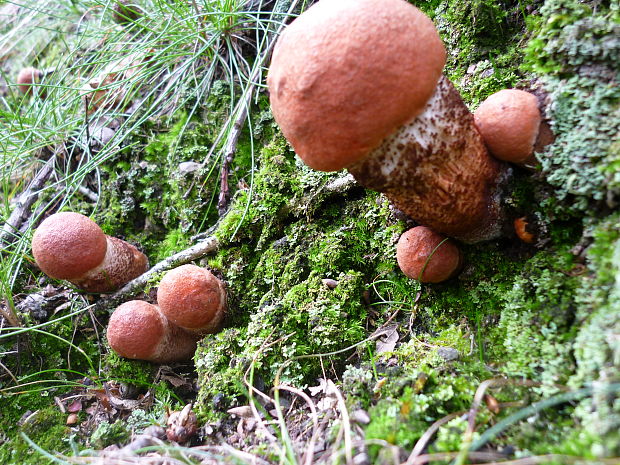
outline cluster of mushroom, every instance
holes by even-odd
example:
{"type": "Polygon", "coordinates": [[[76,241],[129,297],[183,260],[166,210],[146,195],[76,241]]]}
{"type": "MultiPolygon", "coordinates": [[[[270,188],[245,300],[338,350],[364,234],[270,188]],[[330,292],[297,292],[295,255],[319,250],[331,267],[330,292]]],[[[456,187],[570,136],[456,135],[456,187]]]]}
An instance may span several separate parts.
{"type": "Polygon", "coordinates": [[[399,243],[399,263],[424,264],[426,271],[414,267],[405,271],[408,276],[435,282],[454,275],[462,260],[454,242],[443,242],[442,233],[468,244],[495,238],[502,233],[505,217],[501,204],[502,192],[512,171],[506,161],[526,165],[532,162],[534,149],[547,141],[549,131],[540,130],[542,120],[536,96],[519,90],[502,91],[486,100],[473,116],[455,88],[442,73],[446,57],[445,48],[431,20],[406,0],[322,0],[300,15],[280,36],[275,46],[267,80],[273,114],[283,133],[303,161],[312,168],[324,171],[348,170],[361,185],[384,193],[393,204],[426,228],[407,231],[399,243]],[[456,252],[449,260],[456,268],[439,278],[431,272],[435,267],[434,262],[448,254],[448,249],[456,252]],[[403,244],[414,256],[406,260],[403,244]]]}
{"type": "MultiPolygon", "coordinates": [[[[203,335],[216,331],[221,323],[226,309],[226,295],[223,283],[208,270],[194,265],[184,265],[167,272],[162,279],[157,294],[159,306],[136,300],[121,304],[111,316],[107,334],[111,348],[124,357],[163,363],[191,358],[196,348],[196,341],[203,335]]],[[[65,279],[86,291],[100,293],[114,291],[146,271],[148,267],[148,258],[132,245],[120,239],[105,235],[97,224],[84,215],[71,212],[60,212],[52,215],[45,219],[34,233],[32,244],[33,255],[38,266],[48,276],[58,279],[65,279]]]]}
{"type": "Polygon", "coordinates": [[[223,283],[208,270],[194,265],[183,265],[166,273],[160,283],[157,293],[158,306],[139,300],[129,301],[119,306],[111,316],[107,331],[107,336],[110,347],[123,357],[162,363],[184,360],[191,358],[195,352],[197,340],[206,334],[215,332],[223,319],[226,307],[226,296],[223,283]]]}

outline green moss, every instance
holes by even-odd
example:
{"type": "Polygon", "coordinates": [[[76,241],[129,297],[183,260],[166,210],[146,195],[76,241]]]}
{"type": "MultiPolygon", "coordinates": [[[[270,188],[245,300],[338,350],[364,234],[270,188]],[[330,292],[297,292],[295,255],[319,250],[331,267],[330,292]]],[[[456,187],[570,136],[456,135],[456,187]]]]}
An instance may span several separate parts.
{"type": "Polygon", "coordinates": [[[155,371],[155,366],[148,362],[136,360],[131,360],[123,358],[118,355],[114,351],[110,350],[103,359],[103,372],[113,377],[114,380],[132,384],[143,387],[152,387],[153,378],[155,371]]]}
{"type": "Polygon", "coordinates": [[[576,328],[574,324],[576,308],[575,297],[577,278],[569,276],[573,265],[571,255],[557,252],[552,255],[543,253],[530,260],[519,278],[515,280],[513,287],[506,295],[498,329],[506,355],[506,362],[502,369],[509,377],[521,377],[542,382],[548,386],[565,383],[575,367],[571,351],[567,349],[575,338],[576,328]]]}
{"type": "Polygon", "coordinates": [[[518,71],[518,66],[522,58],[522,52],[519,43],[522,39],[524,2],[485,0],[477,0],[469,2],[453,1],[442,1],[432,15],[448,51],[447,62],[445,73],[460,91],[465,101],[475,107],[489,95],[504,88],[513,87],[521,75],[518,71]]]}
{"type": "Polygon", "coordinates": [[[620,57],[620,13],[617,8],[613,9],[600,4],[594,9],[590,6],[576,0],[547,0],[538,15],[530,18],[529,27],[535,34],[527,46],[525,67],[540,74],[565,74],[573,71],[581,74],[595,71],[598,65],[617,69],[620,57]]]}
{"type": "Polygon", "coordinates": [[[467,410],[471,403],[471,398],[481,379],[472,376],[466,371],[450,371],[450,377],[445,373],[427,368],[424,372],[409,372],[409,377],[404,377],[401,373],[397,381],[389,380],[377,395],[382,396],[369,411],[371,421],[366,430],[366,438],[382,439],[392,444],[396,444],[408,450],[412,449],[416,442],[433,422],[445,416],[450,413],[467,410]]]}
{"type": "MultiPolygon", "coordinates": [[[[216,234],[225,246],[209,263],[221,267],[230,290],[230,323],[235,326],[201,341],[196,361],[201,383],[200,404],[205,411],[216,394],[225,393],[231,401],[244,394],[242,378],[251,362],[257,379],[270,385],[282,366],[281,379],[298,385],[310,382],[321,373],[321,358],[297,360],[293,358],[343,349],[364,339],[367,313],[364,297],[367,287],[387,261],[394,267],[394,242],[403,226],[391,219],[387,204],[372,193],[365,194],[358,190],[347,194],[347,203],[343,198],[325,191],[325,185],[336,177],[309,170],[297,161],[281,137],[276,137],[261,153],[262,164],[254,179],[255,190],[250,198],[245,192],[236,198],[232,211],[220,225],[216,234]],[[333,279],[338,283],[333,289],[324,284],[323,279],[333,279]]],[[[340,357],[331,357],[331,362],[337,369],[340,357]]]]}
{"type": "Polygon", "coordinates": [[[19,433],[23,433],[32,441],[44,450],[52,454],[67,453],[70,448],[68,438],[69,428],[65,426],[65,417],[55,405],[33,412],[29,415],[24,415],[22,424],[10,435],[11,439],[0,446],[0,463],[32,465],[53,463],[52,461],[43,457],[32,449],[19,433]]]}
{"type": "MultiPolygon", "coordinates": [[[[217,82],[203,105],[204,117],[199,119],[196,114],[191,118],[180,111],[172,120],[166,118],[148,123],[141,134],[134,137],[131,148],[120,152],[102,168],[107,188],[102,191],[101,200],[102,207],[96,219],[107,233],[117,235],[122,231],[125,239],[139,243],[153,262],[157,262],[189,246],[191,236],[205,231],[218,220],[217,204],[219,192],[221,163],[218,154],[223,142],[214,147],[220,130],[228,115],[232,89],[223,82],[217,82]]],[[[239,187],[249,182],[246,177],[253,163],[249,133],[244,130],[228,172],[229,191],[233,196],[239,187]]],[[[262,137],[270,137],[272,130],[272,120],[262,109],[266,103],[261,99],[253,116],[254,135],[258,144],[262,137]]]]}
{"type": "Polygon", "coordinates": [[[93,433],[90,439],[92,446],[100,449],[113,444],[121,445],[127,441],[130,437],[130,433],[125,422],[120,420],[118,420],[113,423],[109,423],[108,421],[104,421],[100,422],[97,428],[93,433]]]}

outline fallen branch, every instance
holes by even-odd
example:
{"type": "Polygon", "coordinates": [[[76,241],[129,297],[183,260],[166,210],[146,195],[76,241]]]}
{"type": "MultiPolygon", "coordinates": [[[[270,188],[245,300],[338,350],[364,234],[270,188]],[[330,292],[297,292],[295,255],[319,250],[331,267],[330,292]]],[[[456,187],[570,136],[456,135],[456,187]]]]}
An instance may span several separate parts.
{"type": "Polygon", "coordinates": [[[251,85],[246,95],[246,99],[238,114],[237,118],[234,123],[229,137],[224,148],[223,155],[223,163],[220,176],[220,190],[218,202],[218,211],[221,217],[226,212],[230,196],[229,195],[228,175],[230,163],[232,163],[238,142],[240,136],[248,113],[247,109],[250,104],[252,95],[253,85],[251,85]]]}
{"type": "Polygon", "coordinates": [[[40,191],[53,172],[56,159],[56,155],[52,155],[34,177],[25,191],[21,193],[19,197],[15,203],[15,207],[8,219],[6,221],[0,233],[0,244],[7,245],[13,242],[18,236],[21,225],[30,217],[30,209],[39,196],[40,191]]]}
{"type": "Polygon", "coordinates": [[[94,306],[93,310],[96,314],[105,310],[115,307],[123,301],[133,297],[141,292],[148,282],[158,274],[201,258],[210,253],[217,251],[219,245],[218,240],[214,237],[209,237],[194,245],[161,261],[144,273],[128,283],[119,290],[112,294],[102,299],[94,306]]]}
{"type": "MultiPolygon", "coordinates": [[[[217,224],[210,228],[206,235],[200,234],[191,239],[200,241],[194,245],[163,260],[155,265],[143,274],[131,281],[119,290],[112,294],[102,299],[94,306],[93,310],[96,314],[115,307],[124,301],[135,296],[140,293],[150,280],[158,274],[187,263],[197,260],[209,254],[217,251],[219,247],[219,242],[214,236],[210,235],[217,228],[217,224]]],[[[353,177],[349,174],[330,182],[322,188],[325,193],[332,194],[342,194],[357,185],[353,177]]]]}

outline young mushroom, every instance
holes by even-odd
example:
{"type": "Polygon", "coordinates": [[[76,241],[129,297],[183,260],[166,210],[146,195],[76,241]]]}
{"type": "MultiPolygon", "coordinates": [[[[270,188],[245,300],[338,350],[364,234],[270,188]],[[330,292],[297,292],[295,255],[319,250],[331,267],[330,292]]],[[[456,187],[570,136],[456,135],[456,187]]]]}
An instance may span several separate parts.
{"type": "Polygon", "coordinates": [[[454,86],[441,74],[447,52],[431,20],[415,7],[404,0],[323,0],[314,5],[292,22],[279,38],[275,47],[267,80],[273,114],[282,131],[297,153],[308,166],[318,170],[331,171],[347,168],[360,184],[386,194],[395,206],[416,220],[440,232],[468,242],[491,239],[499,235],[502,228],[502,215],[500,205],[501,184],[510,171],[507,167],[489,156],[471,115],[454,86]]]}
{"type": "Polygon", "coordinates": [[[97,224],[84,215],[71,212],[60,212],[52,215],[45,219],[35,232],[32,241],[33,255],[38,266],[47,275],[56,279],[64,279],[89,292],[112,292],[146,271],[148,267],[148,259],[132,245],[120,239],[105,235],[97,224]]]}
{"type": "Polygon", "coordinates": [[[474,113],[475,123],[480,132],[487,147],[493,156],[499,159],[521,165],[536,165],[534,151],[538,151],[553,140],[553,135],[548,125],[543,119],[540,111],[537,97],[528,92],[515,89],[504,89],[490,96],[483,102],[474,113]]]}
{"type": "Polygon", "coordinates": [[[531,223],[527,217],[521,217],[515,219],[513,223],[514,228],[516,236],[523,242],[529,244],[533,244],[536,240],[536,235],[532,232],[533,228],[531,223]]]}
{"type": "Polygon", "coordinates": [[[460,271],[463,261],[461,252],[454,242],[424,226],[417,226],[402,234],[397,245],[397,261],[400,268],[406,276],[424,283],[438,283],[449,279],[454,276],[460,271]]]}
{"type": "Polygon", "coordinates": [[[195,352],[197,338],[193,333],[186,331],[170,322],[162,313],[157,306],[143,301],[135,300],[120,305],[113,313],[110,318],[107,330],[107,338],[111,348],[122,357],[150,361],[156,363],[167,363],[191,359],[195,352]]]}
{"type": "Polygon", "coordinates": [[[179,326],[200,335],[216,332],[226,312],[226,293],[223,283],[208,270],[194,265],[188,264],[174,269],[165,274],[160,283],[157,293],[157,299],[163,313],[170,321],[179,326]]]}
{"type": "Polygon", "coordinates": [[[21,93],[28,96],[32,94],[34,86],[39,83],[44,75],[42,71],[36,68],[32,67],[26,67],[21,70],[18,74],[17,79],[18,88],[21,93]]]}

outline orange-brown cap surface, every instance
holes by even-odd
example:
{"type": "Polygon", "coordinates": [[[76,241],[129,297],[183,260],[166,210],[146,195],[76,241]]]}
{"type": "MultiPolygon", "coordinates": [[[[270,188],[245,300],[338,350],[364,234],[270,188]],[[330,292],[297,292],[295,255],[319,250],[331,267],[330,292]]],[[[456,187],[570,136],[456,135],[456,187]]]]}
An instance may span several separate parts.
{"type": "Polygon", "coordinates": [[[155,306],[143,301],[133,300],[120,305],[114,312],[110,318],[107,333],[107,337],[111,348],[121,356],[133,359],[150,360],[157,351],[159,345],[165,337],[166,327],[166,322],[161,313],[155,306]]]}
{"type": "Polygon", "coordinates": [[[422,225],[411,229],[402,234],[397,245],[397,261],[401,270],[410,278],[429,283],[436,283],[444,281],[452,277],[460,270],[462,263],[462,256],[458,247],[451,240],[443,241],[447,238],[422,225]]]}
{"type": "Polygon", "coordinates": [[[163,313],[171,322],[185,329],[208,332],[215,329],[222,317],[226,307],[224,286],[210,271],[197,266],[188,264],[169,271],[161,280],[157,293],[157,299],[163,313]]]}
{"type": "Polygon", "coordinates": [[[267,79],[272,109],[277,122],[296,152],[309,167],[325,171],[338,170],[362,158],[400,125],[422,112],[438,81],[445,62],[445,48],[431,20],[415,7],[403,0],[321,0],[297,18],[281,35],[276,45],[267,79]]]}
{"type": "Polygon", "coordinates": [[[532,158],[535,143],[539,132],[542,118],[539,110],[537,98],[532,94],[525,91],[514,89],[504,89],[492,95],[485,100],[474,113],[475,122],[490,152],[498,159],[519,164],[528,162],[532,158]]]}
{"type": "Polygon", "coordinates": [[[38,82],[41,77],[42,72],[36,68],[30,67],[23,68],[18,74],[17,79],[18,88],[22,94],[28,94],[32,92],[32,85],[38,82]]]}
{"type": "Polygon", "coordinates": [[[68,212],[60,212],[52,215],[44,220],[35,232],[32,241],[32,248],[36,263],[44,273],[53,278],[60,279],[70,279],[79,277],[89,270],[99,265],[105,257],[107,246],[106,236],[98,225],[87,217],[78,213],[68,212]]]}

